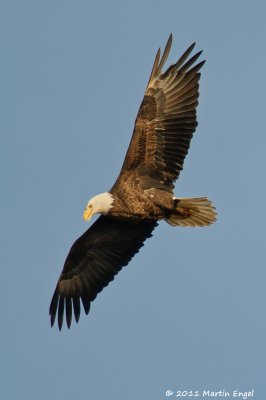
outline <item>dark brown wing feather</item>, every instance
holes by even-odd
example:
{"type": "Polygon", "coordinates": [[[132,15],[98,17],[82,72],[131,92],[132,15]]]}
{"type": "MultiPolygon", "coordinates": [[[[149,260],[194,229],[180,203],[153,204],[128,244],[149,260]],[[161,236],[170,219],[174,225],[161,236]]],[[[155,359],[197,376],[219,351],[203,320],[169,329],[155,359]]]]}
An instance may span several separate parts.
{"type": "Polygon", "coordinates": [[[191,45],[175,64],[170,66],[165,73],[161,72],[170,51],[172,40],[172,35],[170,35],[162,57],[160,60],[160,49],[158,50],[145,94],[136,119],[134,131],[121,172],[114,187],[127,181],[129,173],[133,173],[138,180],[141,188],[158,187],[171,191],[174,186],[174,181],[178,178],[190,145],[190,142],[197,125],[196,114],[196,108],[198,104],[200,71],[204,61],[194,65],[201,52],[188,59],[196,43],[191,45]]]}
{"type": "Polygon", "coordinates": [[[77,323],[80,315],[80,299],[82,302],[87,315],[90,308],[90,304],[96,297],[99,292],[113,280],[115,275],[125,266],[138,251],[142,247],[145,240],[152,236],[151,233],[157,224],[156,221],[139,221],[120,220],[107,216],[100,216],[96,221],[73,245],[67,257],[53,296],[50,307],[51,325],[53,326],[57,313],[59,330],[62,326],[65,312],[68,328],[71,324],[73,311],[77,323]]]}

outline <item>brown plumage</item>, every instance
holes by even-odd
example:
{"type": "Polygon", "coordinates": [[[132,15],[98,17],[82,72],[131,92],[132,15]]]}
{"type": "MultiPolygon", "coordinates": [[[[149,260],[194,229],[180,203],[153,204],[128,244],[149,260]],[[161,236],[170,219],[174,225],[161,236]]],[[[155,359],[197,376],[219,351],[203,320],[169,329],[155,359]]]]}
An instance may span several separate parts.
{"type": "Polygon", "coordinates": [[[152,236],[152,232],[159,220],[164,220],[173,226],[208,226],[216,220],[215,210],[208,198],[176,198],[173,193],[174,183],[178,178],[190,145],[190,142],[197,125],[196,108],[198,104],[200,71],[204,61],[194,65],[201,54],[201,51],[189,58],[195,44],[191,45],[175,64],[171,65],[166,71],[162,72],[172,44],[172,35],[169,36],[162,58],[158,50],[142,103],[138,112],[132,137],[121,171],[114,185],[110,191],[94,197],[88,203],[83,216],[88,220],[95,213],[103,214],[73,245],[67,257],[50,305],[51,324],[53,326],[57,312],[59,329],[61,329],[65,312],[68,328],[71,324],[73,311],[77,322],[80,315],[80,299],[83,304],[85,312],[89,312],[90,304],[98,294],[131,259],[139,250],[147,238],[152,236]]]}

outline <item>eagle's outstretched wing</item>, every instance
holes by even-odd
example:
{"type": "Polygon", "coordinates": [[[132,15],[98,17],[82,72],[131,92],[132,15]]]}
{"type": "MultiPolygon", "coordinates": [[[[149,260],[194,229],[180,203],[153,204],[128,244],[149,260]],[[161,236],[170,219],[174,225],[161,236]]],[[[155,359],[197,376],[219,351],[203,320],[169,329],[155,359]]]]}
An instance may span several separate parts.
{"type": "Polygon", "coordinates": [[[200,71],[205,61],[194,65],[201,54],[201,50],[189,59],[189,57],[196,43],[191,45],[175,64],[170,66],[163,74],[162,69],[167,59],[172,43],[172,35],[170,35],[163,54],[160,59],[160,49],[158,50],[144,97],[137,115],[133,134],[120,174],[114,186],[122,184],[128,177],[128,173],[134,173],[142,189],[153,187],[161,188],[171,191],[174,186],[174,182],[178,177],[183,167],[184,160],[188,151],[192,137],[197,125],[196,114],[196,108],[198,104],[200,71]]]}
{"type": "Polygon", "coordinates": [[[157,221],[145,220],[139,221],[121,220],[108,216],[100,216],[92,226],[79,238],[75,242],[71,248],[64,265],[63,270],[59,278],[50,306],[51,325],[53,326],[57,313],[59,330],[62,326],[65,312],[68,328],[71,324],[73,310],[75,317],[77,323],[80,315],[80,300],[82,301],[86,314],[89,312],[90,304],[96,297],[99,292],[113,280],[115,275],[120,271],[122,267],[128,264],[131,259],[140,249],[146,239],[152,236],[151,233],[157,224],[157,221]]]}

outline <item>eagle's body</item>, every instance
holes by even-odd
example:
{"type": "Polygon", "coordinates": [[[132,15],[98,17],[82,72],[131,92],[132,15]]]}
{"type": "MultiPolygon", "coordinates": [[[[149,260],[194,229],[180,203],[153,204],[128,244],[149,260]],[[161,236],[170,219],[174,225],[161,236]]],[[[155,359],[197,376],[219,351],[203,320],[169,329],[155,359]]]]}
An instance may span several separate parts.
{"type": "Polygon", "coordinates": [[[194,132],[197,126],[196,109],[198,104],[200,71],[204,61],[194,65],[201,53],[199,52],[189,59],[194,44],[172,65],[163,74],[162,69],[167,59],[172,43],[171,34],[161,59],[159,50],[157,54],[143,100],[137,116],[131,141],[120,173],[114,185],[109,191],[93,197],[88,203],[84,212],[84,217],[87,221],[96,213],[102,214],[98,219],[72,246],[66,260],[50,305],[51,322],[53,326],[57,312],[59,329],[61,329],[65,311],[68,328],[70,328],[73,310],[77,322],[80,315],[80,299],[87,314],[90,310],[90,305],[97,295],[131,259],[143,245],[144,241],[151,236],[153,230],[161,219],[174,226],[208,226],[216,220],[216,214],[211,203],[206,197],[196,198],[176,198],[173,191],[175,182],[178,178],[194,132]]]}
{"type": "Polygon", "coordinates": [[[123,218],[142,219],[153,219],[160,220],[165,218],[167,211],[174,208],[174,200],[172,194],[159,189],[149,188],[151,189],[142,190],[134,189],[127,192],[127,190],[122,190],[124,195],[120,197],[119,194],[111,196],[114,198],[113,205],[108,214],[111,216],[123,218]]]}

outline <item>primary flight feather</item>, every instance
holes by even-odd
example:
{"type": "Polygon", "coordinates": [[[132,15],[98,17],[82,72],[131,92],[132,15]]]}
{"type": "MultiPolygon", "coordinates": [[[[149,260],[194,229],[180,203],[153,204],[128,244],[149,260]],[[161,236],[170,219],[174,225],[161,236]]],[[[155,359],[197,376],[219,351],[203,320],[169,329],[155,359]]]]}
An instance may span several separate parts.
{"type": "Polygon", "coordinates": [[[132,138],[120,173],[111,190],[93,197],[88,203],[84,212],[84,217],[87,221],[96,213],[102,214],[84,234],[74,242],[67,257],[50,305],[51,326],[53,326],[57,314],[58,325],[61,330],[65,313],[67,325],[70,329],[73,313],[77,323],[80,316],[80,300],[83,305],[86,314],[88,314],[91,303],[97,295],[132,258],[143,245],[145,240],[152,236],[152,232],[160,220],[164,220],[173,226],[208,226],[216,220],[215,208],[206,197],[194,198],[178,198],[173,195],[174,183],[178,178],[190,145],[190,142],[197,125],[196,108],[198,104],[200,71],[205,61],[195,64],[202,52],[189,57],[196,44],[191,45],[175,64],[171,65],[165,72],[162,71],[170,51],[172,40],[171,34],[161,58],[159,49],[156,56],[150,77],[136,120],[132,138]]]}

